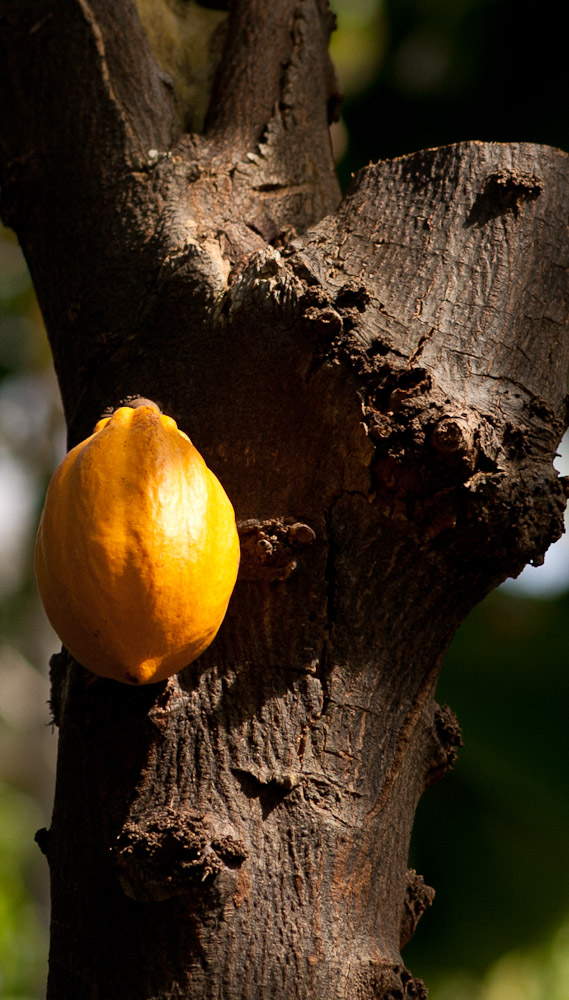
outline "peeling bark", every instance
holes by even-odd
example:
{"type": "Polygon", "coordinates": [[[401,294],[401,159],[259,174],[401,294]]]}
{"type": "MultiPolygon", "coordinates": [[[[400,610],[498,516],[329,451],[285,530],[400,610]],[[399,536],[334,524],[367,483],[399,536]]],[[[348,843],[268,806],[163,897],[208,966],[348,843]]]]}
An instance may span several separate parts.
{"type": "Polygon", "coordinates": [[[505,577],[536,561],[561,531],[566,489],[551,464],[566,420],[569,163],[565,153],[533,145],[465,143],[417,153],[361,170],[341,202],[332,167],[326,123],[336,95],[326,49],[331,23],[325,0],[235,0],[203,135],[180,135],[171,84],[155,63],[130,0],[65,0],[55,9],[45,0],[0,0],[0,76],[6,112],[0,142],[3,216],[17,231],[31,268],[53,349],[72,444],[87,435],[104,408],[136,394],[156,400],[187,432],[223,483],[236,508],[243,554],[240,576],[222,631],[204,656],[168,682],[139,690],[92,678],[64,652],[52,658],[53,710],[60,729],[58,776],[52,830],[39,838],[51,865],[53,896],[49,998],[273,998],[424,998],[425,988],[405,969],[399,953],[433,894],[406,865],[415,806],[423,790],[452,766],[461,737],[452,713],[433,701],[442,658],[454,630],[474,604],[505,577]]]}

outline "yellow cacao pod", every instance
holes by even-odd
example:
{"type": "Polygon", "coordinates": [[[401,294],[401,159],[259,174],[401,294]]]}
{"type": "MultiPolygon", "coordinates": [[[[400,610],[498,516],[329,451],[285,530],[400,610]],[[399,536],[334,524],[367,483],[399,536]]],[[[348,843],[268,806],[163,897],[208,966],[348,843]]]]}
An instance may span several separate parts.
{"type": "Polygon", "coordinates": [[[147,684],[165,679],[196,659],[213,640],[222,622],[236,578],[239,561],[239,544],[233,508],[223,489],[185,433],[179,430],[174,420],[150,404],[134,408],[123,406],[95,426],[94,434],[71,450],[56,469],[47,493],[36,540],[36,574],[41,598],[52,626],[73,656],[91,672],[129,684],[147,684]]]}

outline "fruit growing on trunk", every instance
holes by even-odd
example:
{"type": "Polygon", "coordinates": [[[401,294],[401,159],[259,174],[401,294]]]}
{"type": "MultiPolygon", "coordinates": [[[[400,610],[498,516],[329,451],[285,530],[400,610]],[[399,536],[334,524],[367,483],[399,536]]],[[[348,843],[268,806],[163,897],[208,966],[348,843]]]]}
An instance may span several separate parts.
{"type": "Polygon", "coordinates": [[[161,681],[196,659],[214,639],[224,617],[237,574],[239,559],[239,544],[233,508],[223,488],[186,435],[151,402],[134,407],[123,406],[97,424],[93,434],[70,451],[58,467],[49,486],[36,540],[36,574],[41,597],[50,622],[72,656],[93,673],[134,685],[161,681]]]}

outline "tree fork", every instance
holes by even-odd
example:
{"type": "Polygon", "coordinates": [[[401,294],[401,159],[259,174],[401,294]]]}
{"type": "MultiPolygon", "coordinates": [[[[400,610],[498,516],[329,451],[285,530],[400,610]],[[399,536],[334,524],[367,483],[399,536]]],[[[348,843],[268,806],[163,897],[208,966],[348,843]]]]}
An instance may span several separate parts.
{"type": "Polygon", "coordinates": [[[0,12],[5,123],[0,139],[2,210],[26,252],[50,336],[72,444],[88,434],[101,411],[132,395],[154,399],[191,436],[235,504],[242,542],[242,569],[226,621],[207,654],[168,682],[139,690],[92,678],[64,652],[52,658],[53,709],[61,734],[52,831],[39,839],[50,861],[53,897],[49,998],[148,998],[380,998],[425,996],[399,957],[432,893],[406,866],[415,805],[423,790],[452,765],[460,737],[451,713],[433,700],[443,654],[458,623],[490,589],[540,555],[561,530],[566,491],[551,463],[566,424],[568,158],[544,146],[468,143],[418,153],[361,170],[340,204],[329,149],[327,114],[335,95],[326,49],[331,17],[323,0],[236,1],[203,135],[180,135],[170,82],[158,68],[129,0],[67,0],[55,10],[45,0],[1,1],[0,12]],[[257,40],[273,36],[274,51],[257,40]]]}

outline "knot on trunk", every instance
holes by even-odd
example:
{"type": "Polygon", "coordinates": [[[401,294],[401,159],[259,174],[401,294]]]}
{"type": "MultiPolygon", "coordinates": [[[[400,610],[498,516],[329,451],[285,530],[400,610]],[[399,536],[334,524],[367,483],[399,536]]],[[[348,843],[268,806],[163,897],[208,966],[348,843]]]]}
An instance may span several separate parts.
{"type": "Polygon", "coordinates": [[[458,755],[458,751],[463,745],[461,730],[456,716],[448,705],[437,705],[435,709],[433,732],[433,751],[431,761],[431,766],[426,776],[425,787],[429,787],[447,773],[455,765],[458,755]]]}
{"type": "Polygon", "coordinates": [[[406,883],[400,933],[400,945],[401,949],[413,937],[418,923],[425,910],[432,905],[436,890],[425,884],[423,877],[412,869],[407,869],[406,876],[406,883]]]}
{"type": "Polygon", "coordinates": [[[241,547],[241,562],[239,574],[241,579],[273,581],[285,581],[296,568],[298,554],[315,540],[316,534],[309,525],[289,519],[247,520],[238,525],[241,547]]]}
{"type": "Polygon", "coordinates": [[[422,980],[414,977],[403,965],[385,964],[378,970],[374,970],[369,976],[361,977],[364,981],[364,988],[358,996],[371,996],[385,1000],[427,1000],[427,990],[422,980]]]}
{"type": "Polygon", "coordinates": [[[113,848],[113,858],[121,885],[127,896],[140,902],[159,902],[174,896],[191,893],[196,894],[198,901],[221,905],[234,893],[237,871],[248,855],[247,848],[231,825],[215,816],[165,808],[148,818],[127,820],[113,848]]]}

